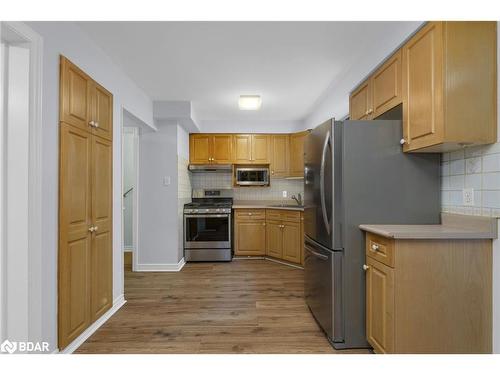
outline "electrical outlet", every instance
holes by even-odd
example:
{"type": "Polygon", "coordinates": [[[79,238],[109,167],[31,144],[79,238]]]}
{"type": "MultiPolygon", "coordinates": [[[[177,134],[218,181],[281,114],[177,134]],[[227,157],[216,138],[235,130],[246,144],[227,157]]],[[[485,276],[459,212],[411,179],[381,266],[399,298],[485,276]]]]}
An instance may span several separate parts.
{"type": "Polygon", "coordinates": [[[283,198],[287,198],[287,191],[282,191],[282,194],[283,198]]]}
{"type": "Polygon", "coordinates": [[[164,176],[163,181],[163,185],[166,186],[170,185],[171,181],[171,180],[170,176],[164,176]]]}
{"type": "Polygon", "coordinates": [[[465,188],[467,189],[463,189],[463,205],[466,206],[473,206],[474,204],[474,189],[472,188],[465,188]]]}

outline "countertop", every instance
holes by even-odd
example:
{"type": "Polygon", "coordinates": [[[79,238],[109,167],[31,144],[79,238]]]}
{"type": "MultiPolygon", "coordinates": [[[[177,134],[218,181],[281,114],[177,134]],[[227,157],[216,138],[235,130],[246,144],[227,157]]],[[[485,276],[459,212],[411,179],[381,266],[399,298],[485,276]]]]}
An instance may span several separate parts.
{"type": "Polygon", "coordinates": [[[294,205],[295,201],[292,200],[282,201],[258,200],[238,200],[233,202],[232,209],[273,209],[284,210],[303,211],[303,207],[297,205],[296,207],[290,206],[276,206],[284,203],[288,205],[294,205]]]}
{"type": "Polygon", "coordinates": [[[363,224],[358,227],[362,230],[376,234],[384,237],[398,239],[493,239],[497,238],[497,219],[495,218],[476,216],[442,213],[441,218],[441,224],[429,225],[389,225],[363,224]]]}

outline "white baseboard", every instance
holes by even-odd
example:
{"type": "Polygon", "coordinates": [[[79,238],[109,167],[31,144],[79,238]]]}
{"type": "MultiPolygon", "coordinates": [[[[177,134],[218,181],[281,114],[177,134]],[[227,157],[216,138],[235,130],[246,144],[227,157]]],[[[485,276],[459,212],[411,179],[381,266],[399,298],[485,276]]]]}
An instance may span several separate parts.
{"type": "Polygon", "coordinates": [[[137,265],[134,271],[141,272],[178,272],[184,267],[185,263],[185,261],[183,257],[178,263],[174,264],[137,264],[137,265]]]}
{"type": "Polygon", "coordinates": [[[114,300],[113,305],[110,310],[109,310],[96,321],[79,336],[70,344],[64,349],[58,352],[61,354],[70,354],[74,352],[79,347],[94,333],[113,315],[126,303],[126,301],[123,294],[114,300]]]}
{"type": "Polygon", "coordinates": [[[131,246],[125,246],[123,247],[124,251],[125,252],[133,252],[133,247],[131,246]]]}

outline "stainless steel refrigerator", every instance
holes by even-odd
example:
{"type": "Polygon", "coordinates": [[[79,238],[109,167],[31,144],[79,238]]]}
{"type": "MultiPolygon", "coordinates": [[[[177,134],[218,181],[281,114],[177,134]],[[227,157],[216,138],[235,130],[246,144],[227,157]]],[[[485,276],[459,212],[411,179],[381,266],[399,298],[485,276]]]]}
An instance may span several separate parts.
{"type": "Polygon", "coordinates": [[[330,120],[315,128],[307,137],[305,143],[304,211],[305,245],[305,293],[306,301],[313,315],[335,349],[369,347],[365,337],[365,279],[363,267],[365,257],[364,233],[357,227],[361,224],[434,224],[440,221],[440,154],[404,154],[401,147],[402,126],[400,121],[388,120],[360,121],[338,121],[330,120]]]}

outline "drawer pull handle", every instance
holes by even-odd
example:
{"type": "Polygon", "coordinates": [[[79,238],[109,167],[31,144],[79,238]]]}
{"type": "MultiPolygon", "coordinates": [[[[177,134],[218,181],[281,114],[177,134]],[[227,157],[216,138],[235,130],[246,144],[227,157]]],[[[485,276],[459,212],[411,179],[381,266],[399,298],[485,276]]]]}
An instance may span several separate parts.
{"type": "Polygon", "coordinates": [[[365,264],[363,266],[363,270],[366,271],[371,267],[365,264]]]}
{"type": "Polygon", "coordinates": [[[379,245],[377,244],[372,244],[371,249],[376,252],[377,251],[379,250],[379,245]]]}

